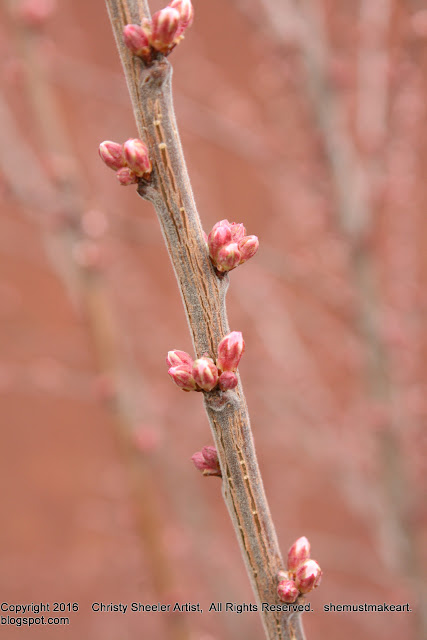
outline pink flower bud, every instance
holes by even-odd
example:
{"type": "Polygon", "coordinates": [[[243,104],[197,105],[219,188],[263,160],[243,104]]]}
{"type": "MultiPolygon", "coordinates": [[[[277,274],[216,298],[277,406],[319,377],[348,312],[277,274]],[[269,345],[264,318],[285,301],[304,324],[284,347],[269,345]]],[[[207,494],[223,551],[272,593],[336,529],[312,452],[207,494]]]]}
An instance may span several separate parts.
{"type": "Polygon", "coordinates": [[[179,12],[180,18],[180,26],[182,31],[190,26],[193,22],[194,12],[191,0],[172,0],[169,5],[171,7],[175,9],[179,12]]]}
{"type": "Polygon", "coordinates": [[[310,558],[310,553],[311,549],[310,544],[307,538],[303,536],[296,540],[290,548],[288,552],[288,562],[287,560],[288,571],[295,572],[301,564],[310,558]]]}
{"type": "Polygon", "coordinates": [[[209,254],[214,262],[216,261],[217,255],[220,250],[231,241],[232,237],[231,235],[231,231],[228,225],[224,225],[217,223],[213,228],[209,234],[208,239],[209,254]]]}
{"type": "Polygon", "coordinates": [[[241,332],[234,331],[224,337],[218,345],[218,353],[217,366],[222,371],[229,371],[233,372],[237,369],[238,365],[245,348],[245,344],[241,332]]]}
{"type": "Polygon", "coordinates": [[[195,466],[198,470],[202,471],[204,475],[215,476],[221,477],[221,472],[217,452],[215,447],[211,446],[204,446],[201,452],[197,452],[192,456],[192,460],[195,466]]]}
{"type": "Polygon", "coordinates": [[[130,50],[134,54],[144,58],[148,57],[150,53],[150,46],[147,34],[141,26],[136,24],[129,24],[124,27],[123,33],[124,43],[130,50]]]}
{"type": "Polygon", "coordinates": [[[213,230],[219,227],[220,226],[225,226],[229,227],[231,226],[229,221],[227,220],[229,219],[224,219],[217,222],[212,229],[213,230]]]}
{"type": "Polygon", "coordinates": [[[246,230],[243,224],[241,223],[234,223],[234,222],[230,224],[230,229],[232,236],[233,241],[236,242],[240,244],[239,242],[246,234],[246,230]]]}
{"type": "Polygon", "coordinates": [[[245,236],[239,241],[238,246],[241,254],[240,265],[246,261],[255,255],[259,247],[259,241],[257,236],[254,235],[250,236],[245,236]]]}
{"type": "Polygon", "coordinates": [[[210,391],[217,385],[218,379],[218,370],[212,359],[203,357],[194,361],[192,371],[193,377],[199,387],[205,391],[210,391]]]}
{"type": "Polygon", "coordinates": [[[293,580],[280,581],[277,588],[277,592],[279,597],[282,602],[289,603],[294,603],[298,597],[299,593],[298,589],[295,584],[293,580]]]}
{"type": "Polygon", "coordinates": [[[299,566],[295,578],[295,584],[301,593],[308,593],[319,585],[321,580],[322,572],[318,563],[314,560],[309,559],[299,566]]]}
{"type": "Polygon", "coordinates": [[[129,167],[134,173],[140,176],[151,172],[152,166],[150,161],[147,147],[140,139],[129,139],[124,143],[123,148],[124,156],[129,167]]]}
{"type": "Polygon", "coordinates": [[[196,384],[191,372],[191,367],[188,365],[177,365],[179,366],[171,367],[168,371],[168,373],[172,378],[176,385],[180,388],[185,391],[191,391],[196,390],[196,384]]]}
{"type": "Polygon", "coordinates": [[[222,272],[226,272],[231,270],[235,268],[240,263],[241,255],[237,243],[229,243],[220,249],[218,253],[214,262],[216,267],[218,271],[222,272]]]}
{"type": "Polygon", "coordinates": [[[152,31],[150,39],[150,42],[153,48],[163,53],[167,53],[171,48],[174,43],[175,39],[180,23],[180,15],[178,11],[171,7],[167,7],[155,13],[152,17],[152,31]]]}
{"type": "Polygon", "coordinates": [[[213,446],[206,446],[202,448],[202,454],[205,460],[209,465],[212,468],[219,468],[218,454],[216,448],[213,446]]]}
{"type": "Polygon", "coordinates": [[[231,390],[235,388],[238,384],[238,380],[236,374],[230,371],[224,371],[219,377],[218,381],[220,389],[224,391],[231,390]]]}
{"type": "Polygon", "coordinates": [[[193,454],[191,458],[195,466],[199,471],[203,471],[209,469],[209,466],[204,457],[201,451],[193,454]]]}
{"type": "Polygon", "coordinates": [[[118,170],[116,176],[119,182],[123,186],[127,186],[138,182],[138,178],[136,174],[128,167],[123,168],[118,170]]]}
{"type": "Polygon", "coordinates": [[[178,350],[169,351],[167,356],[166,361],[169,367],[173,367],[178,366],[183,364],[187,365],[191,368],[193,364],[193,360],[190,355],[186,352],[178,350]]]}
{"type": "Polygon", "coordinates": [[[126,166],[126,161],[123,154],[123,146],[118,143],[110,141],[105,141],[100,144],[99,149],[99,154],[101,158],[108,167],[116,171],[126,166]]]}

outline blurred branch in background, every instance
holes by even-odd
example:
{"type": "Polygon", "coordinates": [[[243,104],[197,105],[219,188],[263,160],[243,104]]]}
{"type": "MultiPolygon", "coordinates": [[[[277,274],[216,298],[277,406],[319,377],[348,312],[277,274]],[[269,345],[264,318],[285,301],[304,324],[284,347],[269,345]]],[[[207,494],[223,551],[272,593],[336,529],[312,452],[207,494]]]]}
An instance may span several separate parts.
{"type": "MultiPolygon", "coordinates": [[[[306,0],[299,2],[287,2],[281,7],[273,0],[261,0],[260,5],[278,44],[286,48],[298,47],[307,69],[306,85],[328,160],[335,190],[337,223],[350,250],[350,274],[357,296],[356,329],[364,341],[365,364],[363,370],[366,398],[382,415],[377,437],[378,496],[369,513],[378,535],[378,547],[385,562],[398,574],[407,576],[419,601],[417,612],[418,632],[422,638],[427,634],[426,612],[421,603],[426,595],[422,575],[422,567],[414,521],[417,490],[408,484],[408,467],[402,444],[410,417],[403,410],[399,399],[401,394],[393,367],[393,356],[384,336],[384,325],[388,311],[388,290],[391,282],[405,278],[417,278],[417,272],[384,273],[381,266],[382,248],[378,240],[378,223],[384,204],[392,205],[392,198],[384,203],[384,189],[388,184],[392,192],[394,180],[386,177],[388,156],[399,146],[400,156],[407,163],[402,169],[406,176],[415,176],[417,169],[417,140],[414,135],[421,123],[417,100],[421,86],[409,87],[416,71],[406,62],[407,78],[401,78],[403,92],[415,102],[416,122],[406,128],[403,148],[395,127],[388,127],[390,110],[390,85],[395,66],[402,63],[396,53],[394,20],[398,9],[391,0],[374,3],[363,0],[357,5],[359,14],[354,107],[350,99],[341,98],[337,82],[351,83],[351,69],[353,61],[333,51],[328,42],[328,27],[322,3],[306,0]]],[[[399,198],[401,206],[390,220],[390,233],[394,219],[412,221],[403,225],[406,233],[397,240],[411,251],[405,262],[411,262],[416,255],[420,221],[416,210],[409,211],[408,202],[413,202],[414,196],[407,189],[415,184],[410,180],[405,183],[407,199],[399,198]]],[[[411,346],[415,351],[421,347],[418,339],[411,346]]],[[[406,309],[407,313],[416,313],[416,305],[406,309]]],[[[391,100],[399,101],[399,88],[391,100]]],[[[409,21],[404,9],[398,13],[409,21]]],[[[393,244],[396,255],[403,250],[393,244]]],[[[257,14],[253,3],[251,17],[257,14]]],[[[242,10],[249,10],[240,3],[242,10]]]]}

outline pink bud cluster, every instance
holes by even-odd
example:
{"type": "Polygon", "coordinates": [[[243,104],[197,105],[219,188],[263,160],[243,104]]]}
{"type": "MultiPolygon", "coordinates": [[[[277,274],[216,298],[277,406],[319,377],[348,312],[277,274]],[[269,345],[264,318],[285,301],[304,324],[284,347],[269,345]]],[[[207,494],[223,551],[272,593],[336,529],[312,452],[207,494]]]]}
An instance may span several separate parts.
{"type": "Polygon", "coordinates": [[[137,183],[141,177],[149,181],[152,168],[151,163],[146,145],[140,139],[129,139],[123,145],[112,141],[105,141],[100,144],[99,149],[99,154],[101,158],[107,166],[115,171],[119,183],[124,186],[137,183]]]}
{"type": "Polygon", "coordinates": [[[196,468],[200,471],[206,476],[214,476],[221,477],[221,472],[219,464],[218,456],[216,448],[212,446],[204,446],[200,452],[196,452],[191,458],[196,468]]]}
{"type": "Polygon", "coordinates": [[[167,7],[157,12],[153,15],[151,20],[144,20],[143,25],[131,24],[126,25],[123,32],[123,36],[125,44],[134,54],[142,58],[147,64],[151,63],[154,55],[158,52],[164,55],[168,55],[172,50],[182,39],[184,31],[192,24],[194,12],[191,0],[172,0],[167,7]]]}
{"type": "Polygon", "coordinates": [[[168,352],[166,360],[169,367],[168,372],[177,386],[185,391],[202,391],[209,392],[218,387],[222,392],[234,389],[238,383],[236,372],[239,362],[244,351],[245,345],[241,332],[234,331],[224,337],[218,345],[218,353],[216,363],[206,355],[193,361],[190,355],[183,351],[175,350],[168,352]]]}
{"type": "Polygon", "coordinates": [[[259,242],[257,236],[247,236],[245,226],[240,223],[230,222],[225,219],[216,223],[209,234],[207,242],[210,257],[216,269],[220,272],[227,272],[242,264],[252,257],[257,251],[259,247],[259,242]]]}
{"type": "Polygon", "coordinates": [[[287,563],[288,571],[280,571],[278,574],[278,584],[277,591],[280,600],[286,603],[291,603],[295,602],[299,595],[308,593],[314,589],[321,583],[322,572],[318,563],[314,560],[310,559],[310,543],[306,537],[301,537],[293,544],[289,550],[287,563]]]}

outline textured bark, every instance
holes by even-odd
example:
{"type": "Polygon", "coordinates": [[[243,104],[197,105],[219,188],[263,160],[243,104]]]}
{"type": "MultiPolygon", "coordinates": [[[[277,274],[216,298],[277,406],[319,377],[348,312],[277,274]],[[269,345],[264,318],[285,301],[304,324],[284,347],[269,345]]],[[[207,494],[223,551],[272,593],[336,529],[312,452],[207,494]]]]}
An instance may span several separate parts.
{"type": "MultiPolygon", "coordinates": [[[[226,314],[225,297],[228,286],[228,275],[218,277],[210,261],[186,168],[173,110],[171,86],[171,67],[168,61],[162,58],[149,67],[129,53],[122,41],[123,26],[128,23],[140,23],[142,18],[149,17],[147,3],[134,0],[106,0],[126,76],[140,137],[147,144],[153,166],[152,179],[150,185],[140,184],[138,191],[142,197],[152,202],[156,210],[181,293],[197,358],[206,353],[215,358],[219,341],[230,331],[226,314]]],[[[205,405],[218,454],[222,473],[223,496],[230,514],[254,591],[266,634],[269,639],[286,640],[304,637],[299,616],[282,612],[262,611],[261,603],[279,604],[277,593],[277,572],[284,567],[257,463],[247,407],[240,381],[235,391],[204,393],[205,405]]]]}

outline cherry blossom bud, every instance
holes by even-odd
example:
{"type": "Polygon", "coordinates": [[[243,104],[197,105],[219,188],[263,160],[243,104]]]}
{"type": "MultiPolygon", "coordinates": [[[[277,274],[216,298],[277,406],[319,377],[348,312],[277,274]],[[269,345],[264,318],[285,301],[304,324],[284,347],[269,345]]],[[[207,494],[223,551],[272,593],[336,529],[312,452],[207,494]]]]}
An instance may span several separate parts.
{"type": "Polygon", "coordinates": [[[310,558],[310,553],[311,549],[310,544],[307,538],[303,536],[296,540],[294,544],[290,548],[288,552],[288,563],[287,561],[288,571],[295,572],[301,564],[310,558]]]}
{"type": "Polygon", "coordinates": [[[182,30],[188,28],[193,23],[194,12],[191,0],[172,0],[169,5],[171,7],[175,9],[179,12],[180,18],[180,26],[182,30]]]}
{"type": "Polygon", "coordinates": [[[277,579],[278,583],[285,581],[287,581],[291,579],[291,576],[290,576],[288,571],[282,570],[281,570],[277,572],[277,579]]]}
{"type": "Polygon", "coordinates": [[[224,225],[218,222],[213,228],[209,234],[208,239],[209,254],[214,262],[215,262],[219,251],[232,240],[231,230],[228,224],[224,225]]]}
{"type": "Polygon", "coordinates": [[[235,268],[240,262],[241,258],[241,254],[238,247],[238,243],[229,243],[220,249],[216,256],[215,265],[218,271],[222,272],[226,272],[231,270],[235,268]]]}
{"type": "Polygon", "coordinates": [[[295,578],[295,584],[301,593],[308,593],[319,585],[321,580],[322,572],[318,563],[314,560],[309,559],[299,566],[295,578]]]}
{"type": "Polygon", "coordinates": [[[215,447],[209,446],[205,446],[200,452],[196,452],[192,457],[192,461],[197,469],[203,472],[203,475],[214,476],[221,477],[221,472],[219,464],[217,452],[215,447]]]}
{"type": "Polygon", "coordinates": [[[192,367],[193,365],[193,360],[190,355],[186,352],[178,350],[173,350],[168,352],[166,362],[169,366],[169,367],[173,367],[178,366],[183,364],[192,367]]]}
{"type": "Polygon", "coordinates": [[[217,366],[222,371],[229,371],[233,372],[237,369],[238,365],[245,348],[245,344],[241,332],[234,331],[224,337],[218,345],[218,353],[217,366]]]}
{"type": "Polygon", "coordinates": [[[124,156],[130,169],[137,175],[141,176],[152,171],[152,166],[150,161],[147,147],[140,139],[129,139],[124,143],[123,148],[124,156]]]}
{"type": "Polygon", "coordinates": [[[282,602],[289,603],[294,603],[299,595],[298,587],[297,589],[295,582],[291,580],[280,581],[277,588],[277,592],[279,597],[282,602]]]}
{"type": "Polygon", "coordinates": [[[151,46],[162,53],[167,53],[171,48],[174,42],[180,23],[180,15],[178,11],[171,7],[167,7],[155,13],[152,17],[152,31],[150,39],[151,46]]]}
{"type": "Polygon", "coordinates": [[[119,182],[123,186],[127,186],[138,182],[138,177],[129,167],[125,167],[117,171],[116,176],[119,182]]]}
{"type": "Polygon", "coordinates": [[[218,370],[212,359],[203,357],[194,361],[192,371],[193,377],[199,387],[205,391],[210,391],[217,385],[218,379],[218,370]]]}
{"type": "Polygon", "coordinates": [[[131,52],[146,59],[150,54],[150,46],[147,34],[141,26],[136,24],[128,24],[124,27],[123,34],[124,42],[131,52]]]}
{"type": "Polygon", "coordinates": [[[171,367],[168,371],[168,373],[172,378],[176,385],[180,388],[185,391],[191,391],[196,390],[196,384],[191,372],[191,367],[187,365],[177,365],[179,366],[171,367]]]}
{"type": "Polygon", "coordinates": [[[224,371],[219,377],[218,381],[220,389],[224,391],[231,390],[235,388],[238,384],[238,380],[236,374],[230,371],[224,371]]]}
{"type": "Polygon", "coordinates": [[[123,150],[123,146],[118,143],[110,141],[105,141],[100,144],[99,149],[99,154],[101,158],[108,167],[116,171],[126,166],[126,161],[124,157],[123,150]]]}
{"type": "Polygon", "coordinates": [[[241,223],[234,223],[234,222],[230,224],[230,229],[232,236],[233,241],[239,243],[240,245],[239,241],[246,235],[246,230],[243,224],[241,223]]]}
{"type": "Polygon", "coordinates": [[[257,236],[254,235],[250,236],[245,236],[240,240],[238,244],[239,250],[241,254],[240,265],[246,261],[255,255],[258,250],[259,246],[259,241],[257,236]]]}

